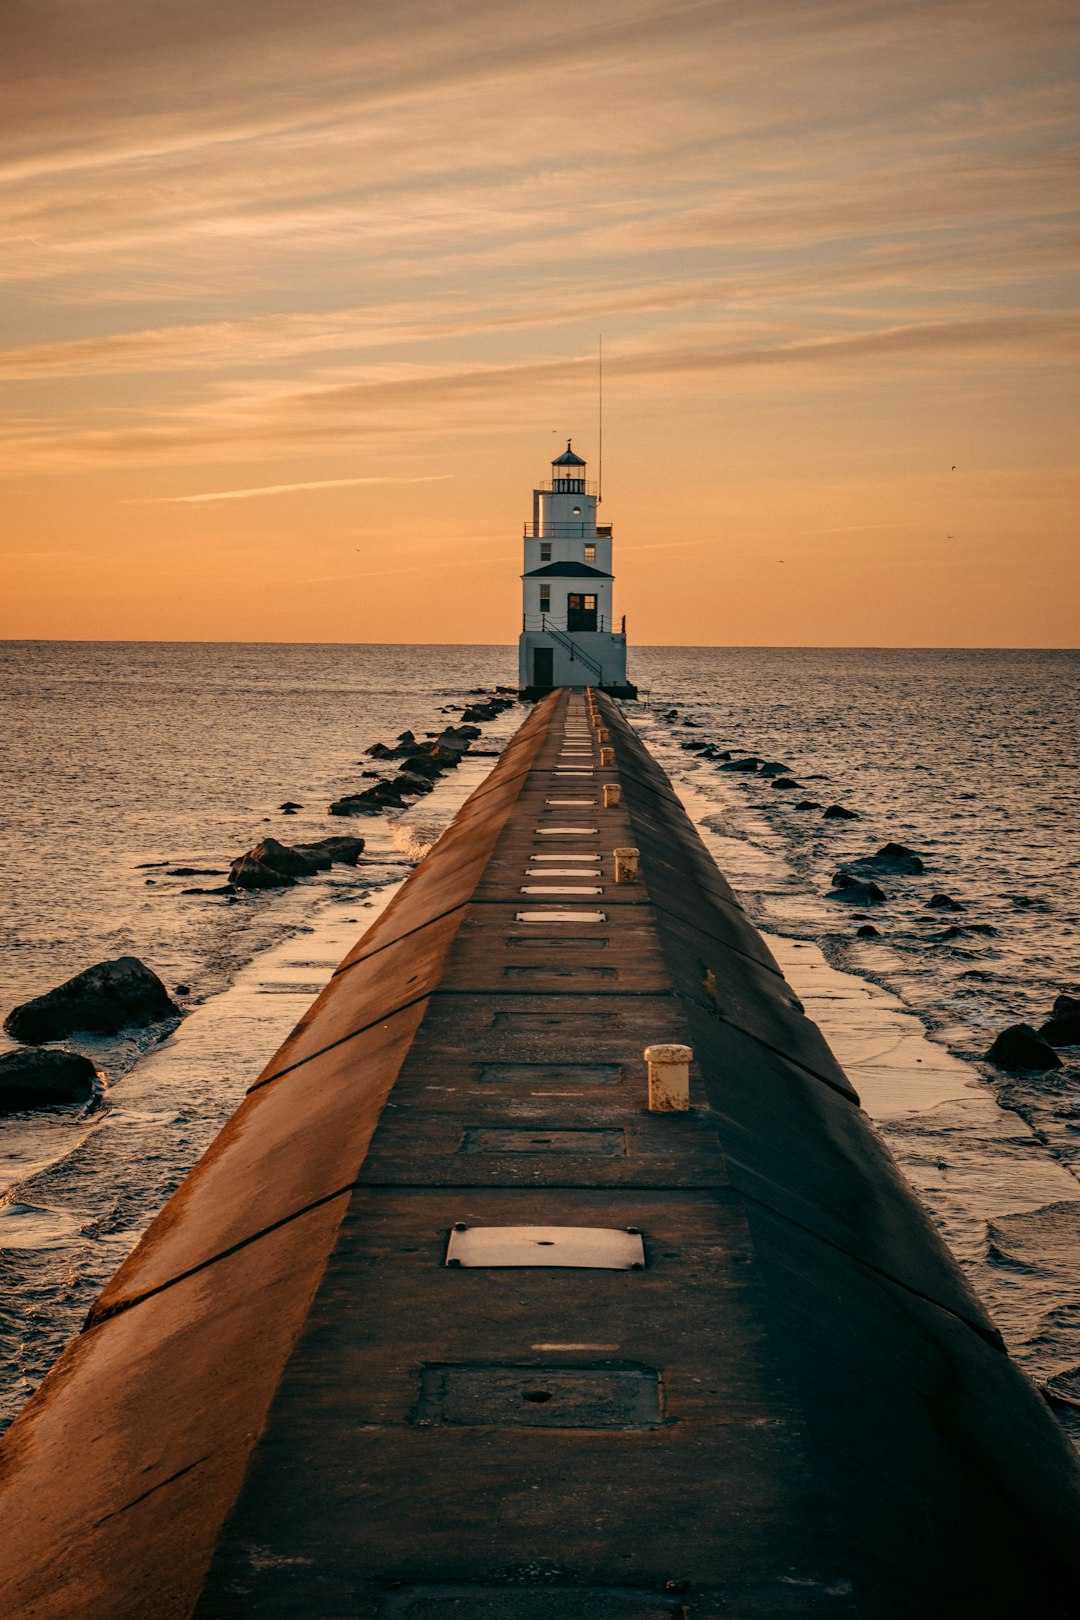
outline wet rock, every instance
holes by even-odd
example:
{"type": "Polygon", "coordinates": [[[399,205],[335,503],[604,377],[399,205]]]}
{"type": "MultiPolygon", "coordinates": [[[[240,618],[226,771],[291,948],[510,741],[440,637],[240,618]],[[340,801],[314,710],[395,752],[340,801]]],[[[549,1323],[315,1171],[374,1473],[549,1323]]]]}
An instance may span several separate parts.
{"type": "Polygon", "coordinates": [[[252,854],[248,853],[235,860],[230,869],[230,885],[247,890],[260,890],[292,886],[295,880],[292,876],[279,871],[255,858],[252,854]]]}
{"type": "Polygon", "coordinates": [[[1009,1027],[999,1034],[985,1055],[988,1060],[1003,1068],[1017,1070],[1044,1071],[1061,1067],[1061,1061],[1051,1045],[1030,1025],[1021,1023],[1009,1027]]]}
{"type": "Polygon", "coordinates": [[[279,809],[285,813],[294,813],[303,808],[303,805],[294,801],[286,801],[279,806],[279,809]]]}
{"type": "Polygon", "coordinates": [[[364,751],[370,757],[378,759],[386,759],[394,757],[396,750],[381,742],[377,742],[364,751]]]}
{"type": "Polygon", "coordinates": [[[249,854],[257,861],[283,874],[294,878],[311,876],[321,870],[329,869],[331,858],[326,852],[303,846],[288,846],[271,837],[260,841],[249,854]]]}
{"type": "Polygon", "coordinates": [[[795,779],[788,777],[781,776],[774,779],[771,784],[773,789],[784,790],[798,789],[800,785],[795,779]]]}
{"type": "Polygon", "coordinates": [[[867,923],[860,926],[856,932],[856,937],[865,938],[874,938],[881,937],[880,932],[874,925],[867,923]]]}
{"type": "Polygon", "coordinates": [[[63,1038],[78,1031],[110,1036],[128,1028],[140,1028],[180,1015],[180,1009],[174,1004],[160,978],[135,957],[127,956],[94,965],[47,993],[13,1009],[4,1022],[4,1029],[16,1039],[34,1045],[63,1038]]]}
{"type": "Polygon", "coordinates": [[[139,863],[135,866],[134,870],[150,870],[167,866],[168,862],[164,860],[149,862],[139,863]]]}
{"type": "Polygon", "coordinates": [[[1055,999],[1050,1020],[1039,1029],[1039,1035],[1052,1046],[1070,1046],[1080,1044],[1080,997],[1063,992],[1055,999]]]}
{"type": "Polygon", "coordinates": [[[682,726],[690,728],[698,728],[700,723],[691,718],[687,717],[682,720],[682,726]]]}
{"type": "Polygon", "coordinates": [[[839,819],[850,820],[859,819],[859,813],[835,803],[827,807],[823,813],[823,819],[839,819]]]}
{"type": "Polygon", "coordinates": [[[895,874],[922,874],[925,870],[924,863],[916,853],[900,843],[888,842],[872,855],[863,857],[849,863],[849,868],[854,871],[895,874]]]}
{"type": "Polygon", "coordinates": [[[761,767],[760,774],[764,777],[784,777],[790,775],[791,767],[775,762],[766,762],[761,767]]]}
{"type": "Polygon", "coordinates": [[[343,864],[355,866],[365,846],[364,838],[340,835],[333,836],[300,845],[294,846],[298,852],[305,855],[326,857],[328,864],[343,864]]]}
{"type": "Polygon", "coordinates": [[[79,1054],[56,1049],[42,1050],[31,1048],[0,1054],[0,1115],[35,1108],[85,1103],[96,1091],[97,1075],[91,1060],[79,1054]]]}
{"type": "Polygon", "coordinates": [[[180,890],[181,896],[217,896],[235,899],[238,891],[233,885],[227,884],[220,887],[212,888],[196,887],[180,890]]]}
{"type": "Polygon", "coordinates": [[[731,758],[720,763],[718,769],[722,771],[743,772],[749,773],[757,771],[761,762],[757,757],[753,756],[738,758],[731,758]]]}
{"type": "Polygon", "coordinates": [[[733,756],[733,750],[718,750],[716,756],[719,760],[727,761],[731,760],[733,756]]]}
{"type": "Polygon", "coordinates": [[[462,719],[467,722],[489,722],[497,717],[499,710],[493,703],[482,705],[476,704],[468,706],[463,712],[462,719]]]}
{"type": "Polygon", "coordinates": [[[410,746],[414,744],[416,740],[415,735],[411,730],[407,729],[397,735],[397,741],[402,744],[406,744],[410,746]]]}
{"type": "Polygon", "coordinates": [[[395,779],[395,785],[404,793],[416,795],[423,795],[433,792],[435,783],[427,776],[418,774],[402,769],[395,779]]]}
{"type": "Polygon", "coordinates": [[[862,905],[880,904],[890,898],[874,881],[861,878],[844,868],[840,868],[833,878],[834,887],[829,897],[837,900],[862,905]]]}
{"type": "Polygon", "coordinates": [[[433,753],[423,755],[412,755],[403,761],[399,771],[418,777],[428,778],[429,782],[443,774],[445,766],[441,764],[433,753]]]}
{"type": "Polygon", "coordinates": [[[943,893],[935,893],[926,903],[928,909],[935,909],[953,912],[961,912],[966,909],[964,905],[947,894],[943,893]]]}
{"type": "Polygon", "coordinates": [[[187,867],[170,868],[166,875],[173,877],[212,876],[225,876],[218,870],[187,867]]]}
{"type": "Polygon", "coordinates": [[[329,813],[336,816],[379,815],[388,809],[400,809],[405,807],[406,801],[400,790],[392,782],[380,781],[360,794],[348,795],[330,804],[329,813]]]}
{"type": "Polygon", "coordinates": [[[704,752],[709,746],[705,741],[696,739],[690,739],[680,743],[680,747],[685,751],[696,752],[704,752]]]}
{"type": "Polygon", "coordinates": [[[802,800],[795,804],[794,808],[798,811],[804,811],[817,809],[821,807],[819,801],[807,800],[802,800]]]}

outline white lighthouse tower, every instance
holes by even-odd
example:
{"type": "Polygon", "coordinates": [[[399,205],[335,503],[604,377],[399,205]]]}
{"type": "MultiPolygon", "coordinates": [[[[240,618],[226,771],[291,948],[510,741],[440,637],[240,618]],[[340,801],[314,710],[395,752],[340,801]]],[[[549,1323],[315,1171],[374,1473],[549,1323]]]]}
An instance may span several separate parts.
{"type": "Polygon", "coordinates": [[[625,619],[616,624],[612,608],[612,526],[597,524],[598,487],[586,479],[587,464],[567,440],[567,449],[551,463],[551,482],[534,490],[532,520],[524,529],[523,618],[519,649],[519,686],[523,694],[537,695],[559,686],[599,686],[617,696],[636,697],[636,689],[627,682],[625,619]]]}

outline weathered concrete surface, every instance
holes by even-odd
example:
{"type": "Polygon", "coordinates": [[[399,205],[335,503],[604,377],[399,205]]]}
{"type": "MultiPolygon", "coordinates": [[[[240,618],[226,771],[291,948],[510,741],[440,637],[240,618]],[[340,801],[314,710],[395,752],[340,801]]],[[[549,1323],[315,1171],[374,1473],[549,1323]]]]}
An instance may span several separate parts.
{"type": "Polygon", "coordinates": [[[308,1620],[626,1620],[783,1615],[1075,1615],[1080,1613],[1080,1473],[1050,1414],[1004,1355],[995,1331],[859,1110],[852,1088],[690,827],[664,776],[604,698],[617,764],[601,771],[581,696],[561,693],[534,711],[493,773],[258,1078],[242,1107],[103,1294],[84,1331],[9,1433],[0,1456],[0,1497],[8,1548],[0,1589],[3,1612],[51,1620],[304,1616],[308,1620]],[[446,1267],[447,1232],[456,1224],[637,1228],[647,1253],[643,1271],[446,1267]],[[659,1041],[693,1046],[690,1114],[648,1114],[642,1049],[659,1041]],[[614,885],[612,850],[641,849],[641,883],[614,885]],[[603,782],[622,783],[621,807],[603,808],[603,782]]]}

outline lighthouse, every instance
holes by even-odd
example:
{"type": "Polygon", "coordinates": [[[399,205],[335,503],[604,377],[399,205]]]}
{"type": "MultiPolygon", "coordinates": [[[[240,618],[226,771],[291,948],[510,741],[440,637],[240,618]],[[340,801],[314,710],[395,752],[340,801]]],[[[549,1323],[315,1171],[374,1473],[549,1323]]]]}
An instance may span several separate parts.
{"type": "Polygon", "coordinates": [[[552,462],[550,482],[533,490],[532,519],[524,527],[523,614],[519,650],[519,686],[523,695],[534,696],[560,686],[597,686],[619,697],[636,697],[636,690],[627,680],[625,617],[617,623],[613,617],[612,528],[597,523],[598,489],[587,477],[587,464],[567,440],[567,449],[552,462]]]}

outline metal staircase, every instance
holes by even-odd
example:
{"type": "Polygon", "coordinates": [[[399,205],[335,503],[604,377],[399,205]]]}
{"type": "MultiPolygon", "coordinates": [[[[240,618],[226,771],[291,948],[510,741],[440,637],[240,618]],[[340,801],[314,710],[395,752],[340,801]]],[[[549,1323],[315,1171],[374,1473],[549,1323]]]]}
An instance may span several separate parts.
{"type": "Polygon", "coordinates": [[[544,626],[544,631],[569,652],[571,660],[578,659],[596,676],[598,684],[603,684],[603,670],[601,665],[577,645],[572,636],[557,629],[545,619],[544,626]]]}

